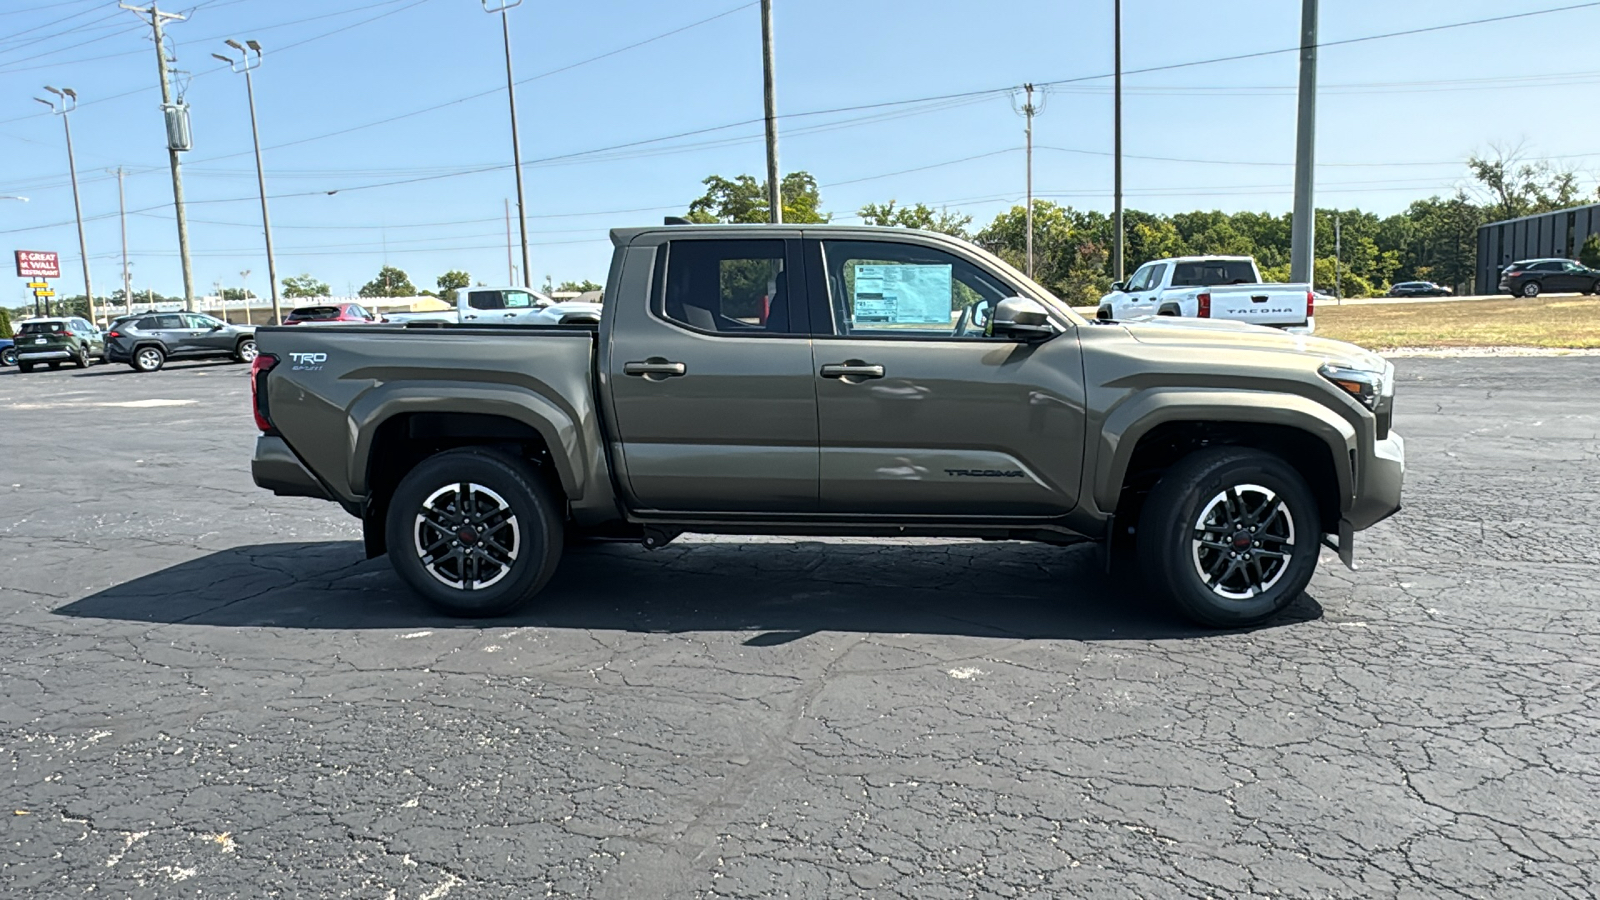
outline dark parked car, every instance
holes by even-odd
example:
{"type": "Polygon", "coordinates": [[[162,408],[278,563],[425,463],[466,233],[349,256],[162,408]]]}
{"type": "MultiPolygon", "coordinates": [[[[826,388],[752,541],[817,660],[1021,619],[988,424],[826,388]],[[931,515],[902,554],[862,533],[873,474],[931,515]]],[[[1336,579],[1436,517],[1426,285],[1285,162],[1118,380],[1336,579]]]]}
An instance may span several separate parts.
{"type": "Polygon", "coordinates": [[[1454,295],[1452,289],[1427,281],[1400,282],[1391,286],[1387,296],[1392,297],[1437,297],[1454,295]]]}
{"type": "Polygon", "coordinates": [[[1542,293],[1558,293],[1567,292],[1600,294],[1600,271],[1566,259],[1538,259],[1513,262],[1502,271],[1498,287],[1500,291],[1516,296],[1535,297],[1542,293]]]}
{"type": "Polygon", "coordinates": [[[16,365],[16,354],[14,342],[11,338],[0,338],[0,367],[16,365]]]}
{"type": "Polygon", "coordinates": [[[99,332],[87,320],[77,317],[31,319],[23,323],[15,340],[16,361],[21,372],[31,372],[36,365],[44,364],[55,370],[65,361],[82,369],[103,356],[104,344],[99,332]]]}
{"type": "Polygon", "coordinates": [[[113,362],[124,362],[141,372],[153,372],[161,369],[166,360],[211,357],[229,357],[239,362],[252,362],[257,354],[254,327],[227,324],[206,315],[191,313],[152,313],[122,323],[108,333],[107,358],[113,362]]]}
{"type": "Polygon", "coordinates": [[[354,324],[373,323],[382,321],[381,317],[354,303],[337,304],[301,307],[291,311],[284,321],[283,325],[312,324],[354,324]]]}

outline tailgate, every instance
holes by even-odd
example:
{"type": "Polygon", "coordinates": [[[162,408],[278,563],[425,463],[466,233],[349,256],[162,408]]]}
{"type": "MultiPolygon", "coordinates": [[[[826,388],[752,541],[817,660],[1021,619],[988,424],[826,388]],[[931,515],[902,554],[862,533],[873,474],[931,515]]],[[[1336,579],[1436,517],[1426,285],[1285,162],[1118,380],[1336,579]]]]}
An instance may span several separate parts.
{"type": "Polygon", "coordinates": [[[1257,284],[1217,286],[1208,289],[1211,295],[1211,318],[1241,321],[1270,326],[1292,326],[1304,324],[1307,320],[1307,288],[1303,286],[1257,284]]]}

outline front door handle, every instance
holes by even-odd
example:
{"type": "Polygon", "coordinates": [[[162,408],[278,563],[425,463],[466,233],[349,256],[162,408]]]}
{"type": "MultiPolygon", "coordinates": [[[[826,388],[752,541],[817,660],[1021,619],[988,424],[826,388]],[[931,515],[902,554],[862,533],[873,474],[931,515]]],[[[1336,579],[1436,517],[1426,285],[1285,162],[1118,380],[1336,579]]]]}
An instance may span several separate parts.
{"type": "Polygon", "coordinates": [[[861,378],[866,379],[881,378],[885,376],[885,368],[881,365],[858,363],[823,365],[820,371],[821,376],[827,378],[861,378]]]}
{"type": "Polygon", "coordinates": [[[687,370],[685,364],[680,362],[670,362],[662,360],[626,362],[623,369],[625,375],[651,377],[676,377],[685,375],[687,370]]]}

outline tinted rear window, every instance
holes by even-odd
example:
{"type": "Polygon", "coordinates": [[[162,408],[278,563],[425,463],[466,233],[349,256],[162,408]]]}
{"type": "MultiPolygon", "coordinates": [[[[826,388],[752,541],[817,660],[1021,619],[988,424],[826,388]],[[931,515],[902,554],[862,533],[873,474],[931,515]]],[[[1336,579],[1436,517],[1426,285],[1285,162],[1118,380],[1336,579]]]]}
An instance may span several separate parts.
{"type": "Polygon", "coordinates": [[[1256,283],[1256,277],[1250,261],[1232,261],[1182,262],[1177,264],[1170,284],[1175,287],[1196,287],[1256,283]]]}
{"type": "Polygon", "coordinates": [[[68,331],[66,324],[61,322],[29,322],[22,325],[20,334],[32,334],[63,333],[68,331]]]}
{"type": "Polygon", "coordinates": [[[294,310],[289,316],[290,320],[303,321],[330,320],[339,318],[340,311],[338,307],[308,307],[294,310]]]}

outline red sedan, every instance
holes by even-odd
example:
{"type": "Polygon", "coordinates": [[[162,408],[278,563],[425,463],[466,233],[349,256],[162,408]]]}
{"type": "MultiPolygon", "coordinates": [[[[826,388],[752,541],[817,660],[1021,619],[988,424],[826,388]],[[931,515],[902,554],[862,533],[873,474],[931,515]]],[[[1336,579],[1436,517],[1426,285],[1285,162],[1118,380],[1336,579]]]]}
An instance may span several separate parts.
{"type": "Polygon", "coordinates": [[[350,303],[341,303],[329,305],[301,307],[293,310],[284,320],[283,325],[310,324],[363,324],[381,322],[382,318],[358,304],[350,303]]]}

